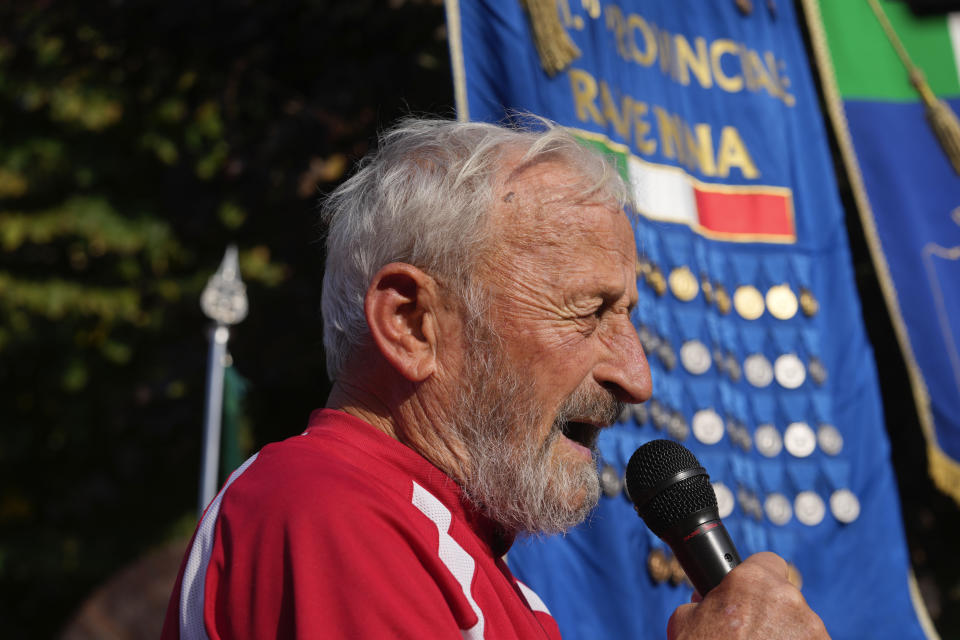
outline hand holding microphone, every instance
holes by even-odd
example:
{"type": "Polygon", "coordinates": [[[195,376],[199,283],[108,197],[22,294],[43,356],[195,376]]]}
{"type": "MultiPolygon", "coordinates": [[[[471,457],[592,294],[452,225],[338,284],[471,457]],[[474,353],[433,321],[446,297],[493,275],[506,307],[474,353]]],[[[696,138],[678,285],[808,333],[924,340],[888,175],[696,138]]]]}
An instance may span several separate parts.
{"type": "Polygon", "coordinates": [[[631,457],[626,470],[627,491],[638,513],[650,529],[670,546],[687,575],[703,599],[698,603],[679,606],[670,618],[667,631],[668,640],[703,638],[821,639],[829,637],[821,620],[808,606],[799,590],[788,581],[786,561],[772,553],[757,553],[742,563],[735,547],[719,517],[716,499],[706,471],[691,452],[678,443],[667,440],[654,440],[640,447],[631,457]]]}

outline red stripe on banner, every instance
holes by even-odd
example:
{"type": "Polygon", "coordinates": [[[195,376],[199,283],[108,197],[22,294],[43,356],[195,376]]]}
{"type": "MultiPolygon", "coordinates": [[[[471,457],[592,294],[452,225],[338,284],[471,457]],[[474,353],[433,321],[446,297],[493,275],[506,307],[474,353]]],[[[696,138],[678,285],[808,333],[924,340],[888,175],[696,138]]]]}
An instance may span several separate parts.
{"type": "Polygon", "coordinates": [[[796,233],[789,196],[766,193],[735,193],[715,191],[706,191],[696,186],[695,196],[700,226],[715,233],[749,236],[780,237],[794,241],[796,233]]]}

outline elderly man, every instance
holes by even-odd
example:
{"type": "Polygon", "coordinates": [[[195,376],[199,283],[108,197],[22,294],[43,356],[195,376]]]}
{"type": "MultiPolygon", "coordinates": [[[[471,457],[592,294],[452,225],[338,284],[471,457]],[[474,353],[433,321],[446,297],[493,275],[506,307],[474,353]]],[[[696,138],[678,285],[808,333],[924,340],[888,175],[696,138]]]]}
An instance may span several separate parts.
{"type": "MultiPolygon", "coordinates": [[[[380,147],[325,203],[329,228],[323,304],[328,371],[334,383],[326,408],[315,413],[303,435],[268,446],[239,468],[207,509],[183,564],[168,613],[163,638],[559,638],[559,631],[542,600],[512,576],[502,558],[519,532],[560,532],[583,520],[598,499],[599,485],[593,451],[599,430],[613,422],[623,403],[639,403],[651,396],[650,372],[629,315],[637,299],[634,239],[624,206],[628,193],[616,171],[559,127],[536,133],[477,123],[407,120],[383,135],[380,147]]],[[[822,624],[786,578],[786,563],[770,553],[749,558],[703,600],[677,609],[669,627],[670,637],[826,637],[822,624]]]]}

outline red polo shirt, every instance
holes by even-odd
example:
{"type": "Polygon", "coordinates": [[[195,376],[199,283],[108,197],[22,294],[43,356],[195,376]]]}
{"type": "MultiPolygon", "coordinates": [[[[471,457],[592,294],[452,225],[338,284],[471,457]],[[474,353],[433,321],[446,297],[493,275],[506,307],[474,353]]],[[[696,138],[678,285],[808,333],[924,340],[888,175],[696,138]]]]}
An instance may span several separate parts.
{"type": "Polygon", "coordinates": [[[305,434],[266,446],[235,471],[206,511],[187,552],[169,606],[162,636],[164,640],[271,638],[430,638],[559,639],[558,627],[538,596],[515,579],[502,559],[511,541],[498,535],[495,524],[471,506],[456,483],[420,455],[362,421],[335,410],[315,411],[305,434]]]}

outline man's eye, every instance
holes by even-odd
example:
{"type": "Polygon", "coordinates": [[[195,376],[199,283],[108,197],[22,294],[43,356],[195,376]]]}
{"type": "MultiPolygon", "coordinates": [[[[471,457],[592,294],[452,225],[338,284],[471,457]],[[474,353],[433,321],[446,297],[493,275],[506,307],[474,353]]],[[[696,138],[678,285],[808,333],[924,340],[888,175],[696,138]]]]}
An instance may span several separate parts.
{"type": "Polygon", "coordinates": [[[603,306],[596,309],[582,314],[578,316],[578,320],[592,323],[601,319],[603,314],[603,306]]]}

